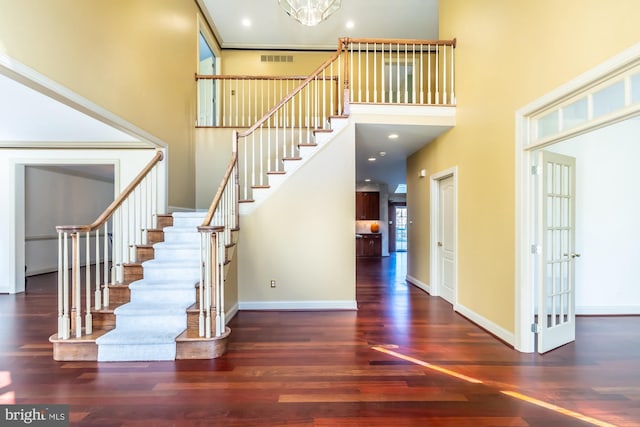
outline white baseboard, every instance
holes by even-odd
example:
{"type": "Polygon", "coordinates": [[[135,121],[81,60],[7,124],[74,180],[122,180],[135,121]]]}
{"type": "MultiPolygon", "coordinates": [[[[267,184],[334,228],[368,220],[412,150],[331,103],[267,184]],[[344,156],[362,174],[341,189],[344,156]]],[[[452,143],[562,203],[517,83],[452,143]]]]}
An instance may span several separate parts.
{"type": "Polygon", "coordinates": [[[630,305],[628,306],[576,306],[576,314],[579,315],[640,315],[640,306],[634,306],[630,305]]]}
{"type": "Polygon", "coordinates": [[[341,300],[337,301],[246,301],[238,303],[239,310],[319,310],[317,311],[326,310],[357,310],[357,303],[353,300],[341,300]]]}
{"type": "Polygon", "coordinates": [[[515,338],[514,333],[507,330],[498,325],[475,312],[464,306],[459,304],[454,306],[454,310],[471,321],[507,343],[511,345],[515,345],[515,338]]]}
{"type": "Polygon", "coordinates": [[[409,275],[406,276],[406,281],[430,294],[431,294],[431,290],[429,285],[409,275]]]}
{"type": "Polygon", "coordinates": [[[235,303],[230,309],[226,311],[225,315],[225,319],[227,324],[234,318],[237,313],[238,313],[239,309],[238,303],[235,303]]]}

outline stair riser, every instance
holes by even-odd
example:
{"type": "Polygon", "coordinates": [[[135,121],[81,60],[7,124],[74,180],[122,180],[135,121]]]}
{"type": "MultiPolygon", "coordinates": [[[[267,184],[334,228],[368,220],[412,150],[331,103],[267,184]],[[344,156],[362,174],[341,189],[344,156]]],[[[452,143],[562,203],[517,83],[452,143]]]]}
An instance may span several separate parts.
{"type": "Polygon", "coordinates": [[[141,263],[142,262],[152,259],[154,259],[154,248],[150,247],[136,247],[136,261],[141,263]]]}
{"type": "Polygon", "coordinates": [[[164,242],[170,243],[189,244],[199,247],[200,241],[200,234],[196,232],[178,232],[172,231],[164,233],[164,242]]]}
{"type": "Polygon", "coordinates": [[[130,302],[130,288],[121,285],[109,286],[109,304],[112,306],[118,306],[130,302]]]}
{"type": "Polygon", "coordinates": [[[202,224],[204,218],[204,214],[200,217],[182,217],[174,218],[173,227],[180,228],[188,227],[195,229],[202,224]]]}
{"type": "Polygon", "coordinates": [[[173,225],[173,216],[169,214],[161,214],[157,215],[157,227],[158,229],[162,229],[166,227],[169,227],[173,225]]]}
{"type": "Polygon", "coordinates": [[[130,344],[106,345],[99,345],[97,361],[145,361],[168,360],[175,360],[176,354],[176,346],[174,342],[169,344],[150,344],[146,345],[130,344]]]}
{"type": "Polygon", "coordinates": [[[187,323],[186,314],[182,315],[173,315],[160,314],[156,315],[116,315],[116,328],[124,330],[156,330],[161,326],[170,329],[187,328],[187,323]]]}
{"type": "Polygon", "coordinates": [[[147,244],[152,245],[156,243],[163,242],[164,240],[164,234],[162,230],[147,230],[147,244]]]}
{"type": "Polygon", "coordinates": [[[164,269],[149,269],[145,271],[145,278],[152,280],[180,280],[191,281],[194,283],[198,282],[200,277],[200,273],[199,269],[189,268],[185,268],[182,270],[175,268],[168,268],[164,269]]]}
{"type": "Polygon", "coordinates": [[[194,303],[194,289],[174,290],[153,290],[133,289],[131,292],[131,299],[137,303],[140,302],[146,302],[153,303],[160,300],[169,301],[173,301],[177,303],[186,305],[194,303]]]}
{"type": "Polygon", "coordinates": [[[160,247],[155,250],[155,260],[192,260],[200,258],[200,247],[190,248],[182,248],[180,249],[160,247]]]}

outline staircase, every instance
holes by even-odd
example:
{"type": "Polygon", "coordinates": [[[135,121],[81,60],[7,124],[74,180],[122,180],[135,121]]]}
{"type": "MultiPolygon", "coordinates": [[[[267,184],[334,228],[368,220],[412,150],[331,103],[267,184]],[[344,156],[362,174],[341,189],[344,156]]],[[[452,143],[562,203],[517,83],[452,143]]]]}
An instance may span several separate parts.
{"type": "MultiPolygon", "coordinates": [[[[94,312],[93,333],[79,338],[59,339],[57,333],[50,338],[54,348],[54,359],[59,361],[80,360],[94,360],[107,362],[128,361],[161,361],[180,359],[211,359],[224,354],[229,330],[219,337],[205,338],[199,336],[198,320],[198,298],[197,285],[200,280],[200,234],[197,228],[202,222],[206,212],[192,212],[158,216],[158,229],[146,231],[150,244],[136,247],[137,258],[140,262],[125,265],[125,282],[109,285],[110,307],[94,312]]],[[[227,256],[231,256],[231,251],[227,249],[227,256]]]]}
{"type": "Polygon", "coordinates": [[[202,213],[177,213],[173,215],[173,226],[164,229],[164,241],[153,245],[155,258],[142,263],[143,278],[130,283],[130,301],[114,309],[115,320],[115,329],[108,332],[96,340],[98,347],[98,361],[125,361],[174,360],[176,356],[176,338],[187,329],[187,309],[196,303],[196,295],[195,288],[200,278],[200,236],[197,229],[206,215],[202,213]]]}

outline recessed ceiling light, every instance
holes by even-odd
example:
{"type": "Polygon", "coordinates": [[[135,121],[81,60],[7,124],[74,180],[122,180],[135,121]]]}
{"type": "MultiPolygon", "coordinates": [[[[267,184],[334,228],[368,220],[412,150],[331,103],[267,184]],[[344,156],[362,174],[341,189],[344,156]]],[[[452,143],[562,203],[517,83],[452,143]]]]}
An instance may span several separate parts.
{"type": "Polygon", "coordinates": [[[250,27],[252,24],[251,20],[247,18],[243,18],[245,19],[242,19],[242,25],[245,27],[250,27]]]}
{"type": "Polygon", "coordinates": [[[347,29],[351,29],[354,28],[354,24],[355,25],[353,21],[352,20],[348,20],[350,21],[347,21],[345,26],[346,26],[347,29]]]}
{"type": "Polygon", "coordinates": [[[376,158],[375,157],[372,157],[368,158],[369,163],[370,162],[372,162],[376,161],[376,158]]]}
{"type": "Polygon", "coordinates": [[[369,178],[367,178],[363,181],[367,182],[371,182],[371,179],[369,178]]]}
{"type": "Polygon", "coordinates": [[[380,153],[379,151],[379,155],[382,157],[386,156],[387,153],[385,151],[381,151],[380,153]]]}
{"type": "Polygon", "coordinates": [[[390,139],[396,139],[400,136],[398,134],[392,133],[393,134],[389,134],[388,137],[390,139]]]}

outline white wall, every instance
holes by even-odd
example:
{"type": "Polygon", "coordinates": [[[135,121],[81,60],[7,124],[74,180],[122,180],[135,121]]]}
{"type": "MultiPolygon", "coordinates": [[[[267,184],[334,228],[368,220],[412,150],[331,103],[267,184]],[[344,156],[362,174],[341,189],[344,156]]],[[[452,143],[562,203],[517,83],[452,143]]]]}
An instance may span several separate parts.
{"type": "Polygon", "coordinates": [[[26,166],[25,171],[25,259],[27,276],[49,272],[57,270],[57,238],[56,225],[88,224],[94,221],[115,198],[113,178],[109,181],[92,177],[73,174],[38,166],[26,166]],[[64,193],[73,194],[73,198],[61,197],[64,193]]]}
{"type": "Polygon", "coordinates": [[[640,119],[632,119],[552,146],[548,150],[576,157],[576,251],[582,255],[575,262],[576,286],[576,313],[581,314],[640,314],[640,288],[637,277],[637,266],[640,259],[640,207],[640,169],[637,164],[640,157],[640,119]]]}
{"type": "Polygon", "coordinates": [[[356,309],[355,289],[355,126],[351,123],[329,141],[318,148],[318,152],[284,181],[270,197],[266,199],[249,214],[240,216],[240,239],[238,249],[238,288],[240,309],[356,309]],[[276,288],[270,288],[270,280],[276,280],[276,288]]]}
{"type": "MultiPolygon", "coordinates": [[[[25,165],[62,164],[114,164],[115,188],[119,192],[127,186],[156,153],[156,149],[119,149],[69,150],[41,149],[37,150],[5,149],[0,152],[0,193],[3,199],[3,207],[0,211],[0,275],[3,279],[0,283],[0,293],[15,293],[24,291],[25,239],[25,165]]],[[[159,163],[158,175],[159,187],[158,212],[167,212],[167,178],[166,167],[167,163],[165,150],[165,160],[159,163]]],[[[76,199],[65,189],[56,194],[68,203],[76,199]]]]}

